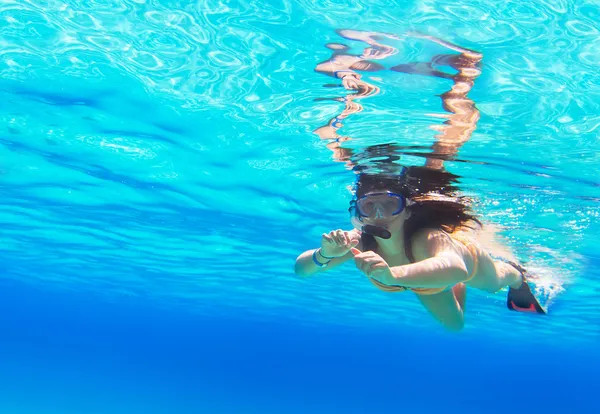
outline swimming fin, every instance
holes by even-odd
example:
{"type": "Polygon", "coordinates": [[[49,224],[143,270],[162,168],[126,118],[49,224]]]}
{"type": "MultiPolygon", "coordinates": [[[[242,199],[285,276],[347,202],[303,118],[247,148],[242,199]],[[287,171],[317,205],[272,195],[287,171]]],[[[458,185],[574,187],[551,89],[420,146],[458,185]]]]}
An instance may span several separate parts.
{"type": "Polygon", "coordinates": [[[523,281],[519,289],[509,288],[507,299],[507,306],[509,310],[520,312],[543,314],[546,315],[547,311],[541,306],[538,300],[534,295],[528,282],[526,276],[526,270],[522,267],[514,263],[508,262],[520,272],[523,277],[523,281]]]}

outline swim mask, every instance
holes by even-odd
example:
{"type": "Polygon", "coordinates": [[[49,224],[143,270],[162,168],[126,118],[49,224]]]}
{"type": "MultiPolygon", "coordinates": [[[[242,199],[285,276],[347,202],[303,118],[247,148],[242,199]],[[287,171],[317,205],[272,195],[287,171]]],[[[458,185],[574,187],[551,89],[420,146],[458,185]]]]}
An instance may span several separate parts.
{"type": "Polygon", "coordinates": [[[406,205],[406,201],[405,197],[399,194],[390,192],[377,192],[375,193],[369,193],[356,200],[355,207],[356,208],[355,215],[362,221],[363,218],[367,218],[373,220],[382,220],[389,219],[401,213],[404,209],[406,205]]]}

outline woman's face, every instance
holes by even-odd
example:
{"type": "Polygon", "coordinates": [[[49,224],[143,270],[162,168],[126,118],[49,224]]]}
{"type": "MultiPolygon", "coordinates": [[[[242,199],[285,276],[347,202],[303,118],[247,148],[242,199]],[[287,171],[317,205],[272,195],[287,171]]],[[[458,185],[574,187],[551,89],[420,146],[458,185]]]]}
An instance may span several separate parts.
{"type": "Polygon", "coordinates": [[[383,228],[387,230],[392,233],[400,232],[403,228],[404,222],[408,219],[409,215],[408,211],[405,209],[398,214],[385,218],[379,218],[363,217],[362,220],[363,224],[367,225],[371,225],[383,228]]]}
{"type": "Polygon", "coordinates": [[[408,214],[406,210],[406,200],[402,195],[386,191],[374,191],[366,194],[359,198],[356,203],[357,212],[363,225],[371,225],[383,228],[393,233],[402,229],[404,221],[408,218],[408,214]]]}

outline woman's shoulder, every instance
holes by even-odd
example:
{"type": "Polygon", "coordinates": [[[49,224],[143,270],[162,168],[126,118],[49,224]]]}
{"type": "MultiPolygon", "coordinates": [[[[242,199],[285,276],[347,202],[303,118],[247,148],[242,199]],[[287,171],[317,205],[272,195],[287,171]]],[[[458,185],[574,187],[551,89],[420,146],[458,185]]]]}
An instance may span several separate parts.
{"type": "Polygon", "coordinates": [[[446,240],[450,238],[450,234],[442,229],[436,228],[423,228],[416,231],[411,237],[411,241],[419,243],[429,243],[436,240],[446,240]]]}
{"type": "Polygon", "coordinates": [[[415,232],[412,236],[410,241],[413,253],[417,260],[422,260],[433,256],[443,250],[449,250],[454,248],[453,240],[450,233],[438,228],[424,228],[415,232]]]}

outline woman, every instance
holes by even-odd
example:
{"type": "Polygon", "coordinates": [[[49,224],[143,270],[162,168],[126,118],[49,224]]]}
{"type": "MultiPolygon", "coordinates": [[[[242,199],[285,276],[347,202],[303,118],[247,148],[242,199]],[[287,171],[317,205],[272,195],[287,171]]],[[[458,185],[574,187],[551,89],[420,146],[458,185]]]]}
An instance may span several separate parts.
{"type": "Polygon", "coordinates": [[[374,285],[387,292],[413,291],[428,311],[447,328],[460,331],[464,325],[465,285],[489,292],[495,292],[509,286],[508,305],[511,310],[544,313],[525,280],[525,273],[520,266],[493,259],[472,237],[480,224],[464,204],[452,198],[430,193],[421,194],[411,190],[409,184],[410,172],[395,176],[360,174],[356,184],[356,196],[350,205],[351,217],[356,228],[350,231],[336,230],[322,236],[320,247],[303,253],[296,260],[295,271],[298,276],[308,276],[329,270],[353,259],[358,269],[365,274],[374,285]]]}
{"type": "MultiPolygon", "coordinates": [[[[358,177],[351,209],[355,230],[347,231],[337,230],[323,235],[320,248],[304,252],[297,258],[295,270],[298,275],[306,276],[331,269],[353,258],[357,267],[379,288],[388,292],[412,290],[433,316],[449,329],[459,330],[464,326],[465,284],[493,293],[509,285],[508,307],[512,310],[544,313],[525,280],[523,269],[517,265],[495,260],[474,240],[474,231],[481,225],[452,190],[448,178],[451,174],[444,171],[444,160],[454,157],[459,149],[470,137],[479,119],[479,113],[474,104],[467,96],[480,72],[478,68],[483,55],[436,38],[418,34],[413,34],[460,53],[439,55],[426,63],[418,62],[393,66],[392,71],[451,79],[453,88],[441,96],[443,108],[449,113],[443,125],[436,128],[440,132],[424,167],[410,167],[407,173],[394,175],[361,173],[358,177]],[[453,75],[438,70],[436,66],[450,66],[458,72],[453,75]]],[[[327,45],[336,52],[331,59],[318,65],[316,71],[342,80],[343,87],[358,91],[337,100],[345,102],[345,111],[314,132],[322,139],[334,141],[327,146],[334,152],[335,159],[352,165],[353,151],[341,147],[340,143],[351,138],[337,135],[342,119],[363,109],[353,100],[376,95],[380,89],[362,80],[356,70],[378,71],[384,66],[367,61],[366,57],[380,59],[395,54],[396,49],[384,47],[373,39],[383,37],[374,32],[338,31],[344,38],[368,42],[370,52],[357,56],[344,54],[347,49],[344,45],[327,45]]],[[[373,159],[381,159],[384,152],[389,165],[379,166],[379,171],[394,171],[396,158],[386,145],[366,149],[365,154],[374,153],[373,159]]]]}

